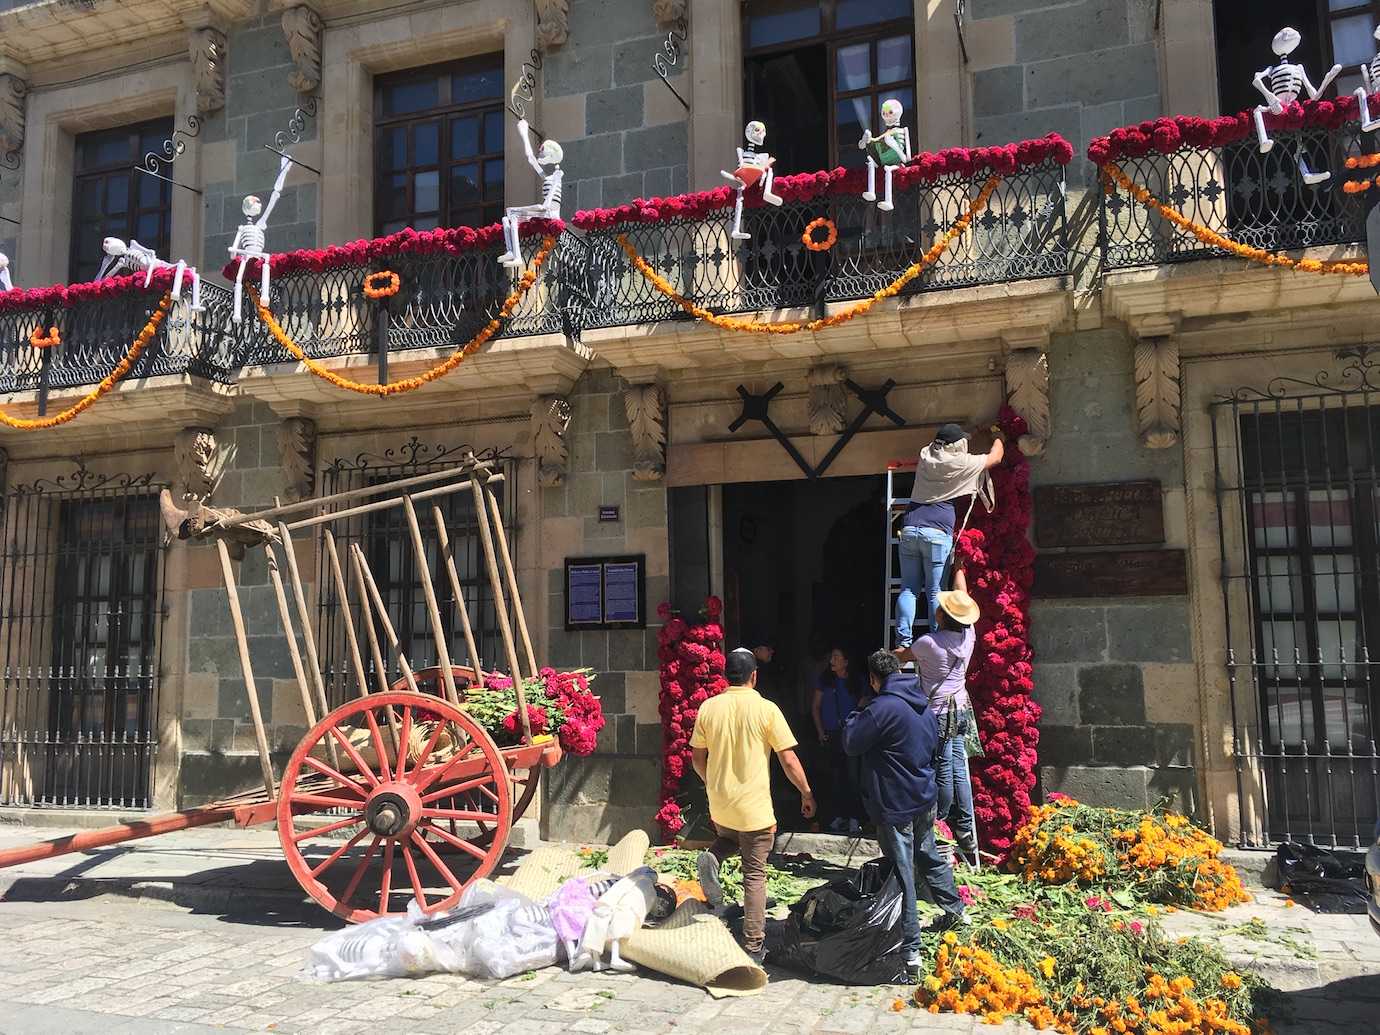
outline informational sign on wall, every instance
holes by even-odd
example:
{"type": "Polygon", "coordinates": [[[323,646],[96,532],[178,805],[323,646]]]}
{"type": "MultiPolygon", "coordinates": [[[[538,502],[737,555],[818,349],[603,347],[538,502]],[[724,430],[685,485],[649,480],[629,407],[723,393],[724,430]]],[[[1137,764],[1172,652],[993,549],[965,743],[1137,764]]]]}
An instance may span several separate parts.
{"type": "Polygon", "coordinates": [[[580,558],[567,558],[565,562],[566,630],[615,629],[638,629],[646,627],[645,574],[645,555],[580,558]]]}
{"type": "Polygon", "coordinates": [[[1151,545],[1165,542],[1162,493],[1159,481],[1145,480],[1115,483],[1039,486],[1034,489],[1034,518],[1036,543],[1040,548],[1136,545],[1151,545]]]}

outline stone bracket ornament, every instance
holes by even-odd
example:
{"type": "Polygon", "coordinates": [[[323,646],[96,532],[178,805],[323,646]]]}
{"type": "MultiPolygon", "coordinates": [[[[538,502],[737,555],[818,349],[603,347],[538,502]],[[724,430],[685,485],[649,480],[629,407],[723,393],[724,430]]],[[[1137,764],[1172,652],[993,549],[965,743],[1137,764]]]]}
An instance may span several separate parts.
{"type": "Polygon", "coordinates": [[[570,404],[566,399],[554,396],[544,395],[534,401],[531,412],[531,426],[534,454],[538,467],[538,484],[543,487],[556,487],[562,485],[568,470],[569,454],[567,435],[572,412],[570,404]]]}
{"type": "Polygon", "coordinates": [[[285,502],[293,502],[309,498],[313,495],[315,487],[317,454],[317,424],[312,418],[297,416],[282,419],[276,430],[278,448],[285,486],[285,502]]]}
{"type": "Polygon", "coordinates": [[[537,16],[536,41],[538,48],[544,51],[562,45],[567,41],[569,32],[569,0],[535,0],[535,7],[537,16]]]}
{"type": "Polygon", "coordinates": [[[1181,427],[1181,399],[1179,349],[1177,341],[1166,336],[1139,340],[1135,345],[1134,361],[1138,428],[1141,444],[1150,450],[1172,447],[1178,440],[1181,427]]]}
{"type": "Polygon", "coordinates": [[[295,69],[289,76],[289,83],[298,93],[313,94],[321,82],[321,45],[324,23],[317,11],[306,3],[283,10],[281,25],[295,69]]]}
{"type": "Polygon", "coordinates": [[[195,87],[198,111],[204,114],[220,110],[226,105],[227,38],[221,30],[212,26],[204,26],[190,29],[189,49],[195,87]]]}
{"type": "Polygon", "coordinates": [[[29,85],[24,78],[12,71],[0,72],[0,150],[3,154],[0,163],[11,169],[18,169],[25,137],[26,116],[25,103],[29,85]]]}
{"type": "Polygon", "coordinates": [[[842,433],[846,425],[847,396],[844,384],[848,377],[847,367],[831,364],[811,368],[807,375],[808,393],[808,424],[811,435],[826,435],[842,433]]]}
{"type": "Polygon", "coordinates": [[[1025,456],[1038,456],[1043,452],[1050,435],[1050,412],[1048,366],[1044,349],[1014,349],[1007,357],[1005,378],[1009,406],[1026,421],[1028,432],[1018,440],[1017,446],[1025,456]]]}
{"type": "Polygon", "coordinates": [[[217,480],[218,450],[213,429],[205,427],[190,427],[177,432],[174,441],[174,460],[176,471],[175,493],[178,499],[205,501],[211,496],[217,480]]]}
{"type": "Polygon", "coordinates": [[[633,479],[641,481],[656,481],[662,479],[666,470],[666,449],[667,433],[666,394],[661,385],[654,384],[629,384],[624,391],[624,404],[633,444],[633,479]]]}

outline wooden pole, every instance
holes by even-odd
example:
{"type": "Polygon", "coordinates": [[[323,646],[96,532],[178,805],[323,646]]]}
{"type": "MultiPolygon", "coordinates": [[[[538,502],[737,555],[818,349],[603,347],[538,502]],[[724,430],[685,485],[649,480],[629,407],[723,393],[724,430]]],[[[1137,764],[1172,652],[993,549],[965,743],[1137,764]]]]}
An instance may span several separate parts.
{"type": "Polygon", "coordinates": [[[351,544],[357,568],[382,623],[386,637],[398,661],[410,691],[414,693],[419,693],[413,672],[409,663],[370,570],[358,544],[351,544]]]}
{"type": "Polygon", "coordinates": [[[414,505],[410,497],[403,496],[403,506],[416,557],[416,562],[436,646],[445,694],[450,702],[458,705],[459,701],[454,679],[446,634],[437,602],[425,549],[414,505]]]}
{"type": "Polygon", "coordinates": [[[460,618],[471,665],[475,672],[479,689],[484,689],[484,672],[480,655],[478,651],[462,586],[459,578],[443,513],[438,505],[433,505],[433,517],[438,531],[438,541],[460,618]]]}
{"type": "Polygon", "coordinates": [[[538,669],[531,642],[515,571],[503,522],[501,508],[495,495],[485,483],[484,494],[488,501],[493,519],[494,532],[499,555],[506,578],[517,623],[517,628],[528,663],[531,677],[537,679],[538,669]]]}
{"type": "Polygon", "coordinates": [[[308,686],[300,652],[292,625],[286,594],[279,570],[276,555],[270,542],[265,542],[264,548],[267,558],[269,578],[274,589],[283,632],[289,646],[290,658],[301,696],[308,727],[314,727],[317,721],[315,709],[308,686]]]}
{"type": "MultiPolygon", "coordinates": [[[[288,527],[294,531],[335,521],[339,519],[356,517],[400,507],[402,497],[398,496],[361,505],[344,510],[325,513],[291,522],[288,527]]],[[[411,494],[414,502],[433,499],[462,492],[469,488],[470,481],[420,491],[411,494]]],[[[500,480],[503,475],[493,475],[500,480]]]]}
{"type": "MultiPolygon", "coordinates": [[[[361,604],[361,613],[375,669],[375,676],[381,693],[386,693],[390,689],[387,671],[374,625],[371,606],[363,575],[362,558],[357,545],[352,544],[349,550],[352,570],[361,604]]],[[[386,713],[389,724],[396,738],[397,734],[396,716],[390,705],[386,713]]]]}
{"type": "Polygon", "coordinates": [[[357,681],[359,696],[366,696],[369,692],[366,673],[348,604],[348,594],[333,533],[328,528],[324,533],[324,541],[340,606],[342,620],[344,624],[348,648],[357,681]]]}
{"type": "Polygon", "coordinates": [[[254,678],[244,622],[230,558],[224,539],[217,537],[216,544],[230,608],[245,685],[259,753],[264,782],[270,801],[276,797],[276,792],[269,749],[254,678]]]}
{"type": "Polygon", "coordinates": [[[512,630],[508,617],[491,531],[489,526],[487,507],[483,491],[477,479],[471,479],[474,501],[475,515],[490,581],[500,633],[508,660],[513,681],[524,742],[531,742],[530,724],[512,630]]]}
{"type": "Polygon", "coordinates": [[[308,662],[311,668],[316,693],[323,716],[331,711],[327,698],[322,671],[306,597],[295,555],[294,545],[287,525],[280,521],[278,526],[287,559],[289,573],[292,583],[308,662]]]}

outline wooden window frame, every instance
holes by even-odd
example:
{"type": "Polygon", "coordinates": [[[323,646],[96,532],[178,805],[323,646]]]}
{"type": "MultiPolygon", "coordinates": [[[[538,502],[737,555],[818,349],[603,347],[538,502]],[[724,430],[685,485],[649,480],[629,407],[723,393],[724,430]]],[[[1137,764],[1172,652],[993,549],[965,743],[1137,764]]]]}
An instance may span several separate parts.
{"type": "MultiPolygon", "coordinates": [[[[166,258],[171,248],[172,216],[171,184],[159,182],[159,204],[154,206],[139,205],[140,188],[148,177],[139,170],[144,151],[141,141],[151,135],[166,139],[172,136],[174,121],[170,116],[78,135],[74,140],[72,210],[68,262],[68,280],[80,279],[77,273],[82,245],[89,244],[85,230],[90,225],[80,218],[82,195],[93,188],[100,190],[102,204],[105,196],[105,184],[121,177],[127,178],[127,203],[122,233],[107,236],[118,236],[127,241],[132,237],[138,239],[136,231],[141,216],[152,213],[160,215],[160,233],[156,241],[140,240],[141,244],[151,247],[162,257],[166,258]],[[131,159],[85,168],[81,166],[82,147],[97,138],[111,136],[122,132],[129,138],[131,159]]],[[[111,217],[102,208],[102,224],[111,217]]]]}

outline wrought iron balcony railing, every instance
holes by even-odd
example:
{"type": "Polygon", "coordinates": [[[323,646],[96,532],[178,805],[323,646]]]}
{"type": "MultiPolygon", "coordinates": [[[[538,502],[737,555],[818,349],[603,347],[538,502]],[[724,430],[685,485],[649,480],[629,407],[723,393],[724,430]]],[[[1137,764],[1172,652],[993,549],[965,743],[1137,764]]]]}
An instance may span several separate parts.
{"type": "MultiPolygon", "coordinates": [[[[632,266],[616,239],[623,233],[636,252],[683,297],[720,314],[812,306],[864,298],[892,284],[967,212],[987,178],[981,174],[948,174],[932,182],[896,191],[894,210],[886,214],[857,195],[835,195],[746,211],[743,224],[751,239],[733,240],[731,207],[700,218],[681,218],[591,231],[588,238],[599,294],[586,327],[608,327],[688,318],[679,307],[632,266]],[[803,243],[802,232],[817,217],[831,218],[838,230],[838,240],[828,251],[810,251],[803,243]]],[[[1068,268],[1064,168],[1051,160],[1006,175],[970,226],[926,271],[903,288],[902,296],[935,289],[990,284],[1067,274],[1068,268]]]]}
{"type": "MultiPolygon", "coordinates": [[[[1338,129],[1311,128],[1273,131],[1274,148],[1262,155],[1254,136],[1219,147],[1181,146],[1169,153],[1117,158],[1116,164],[1133,182],[1145,188],[1155,198],[1197,224],[1241,244],[1273,252],[1358,243],[1365,239],[1366,194],[1345,192],[1345,158],[1375,148],[1364,146],[1358,124],[1351,122],[1338,129]],[[1314,170],[1332,170],[1332,179],[1315,186],[1305,185],[1297,166],[1301,154],[1314,170]]],[[[1103,197],[1100,232],[1105,268],[1116,269],[1227,255],[1115,188],[1103,197]]]]}

